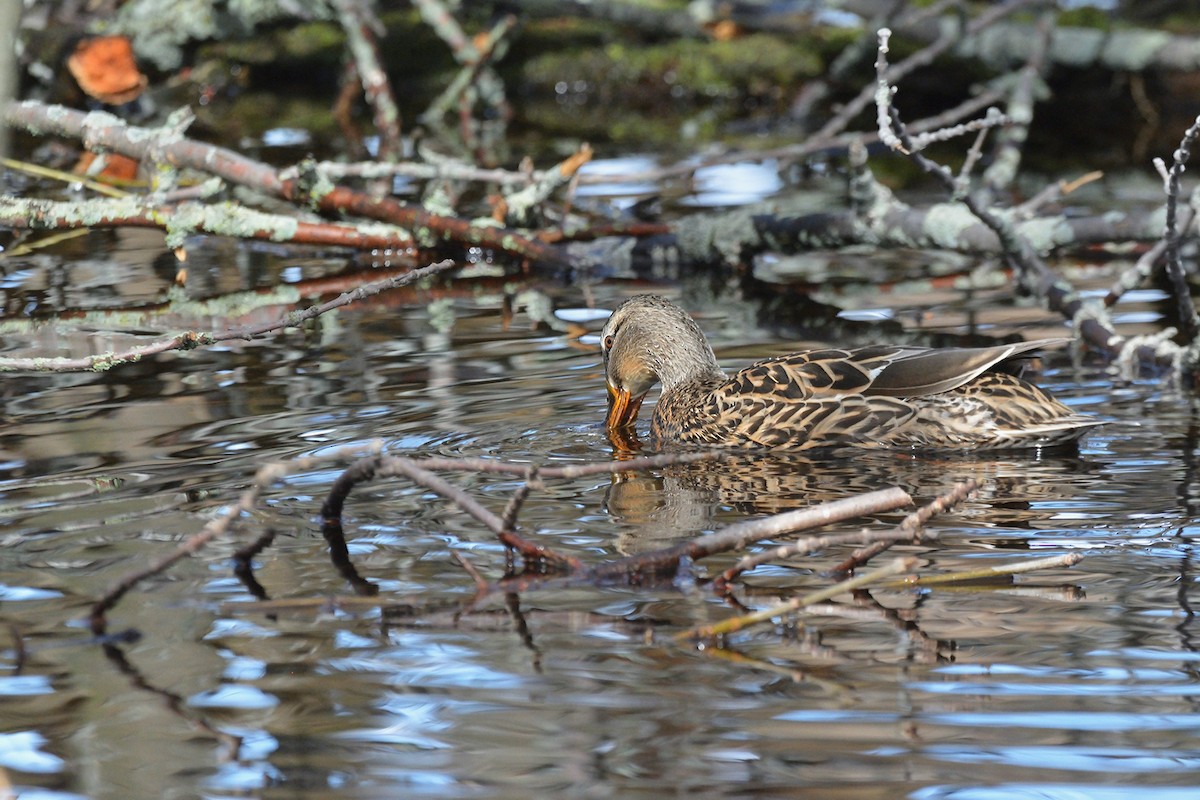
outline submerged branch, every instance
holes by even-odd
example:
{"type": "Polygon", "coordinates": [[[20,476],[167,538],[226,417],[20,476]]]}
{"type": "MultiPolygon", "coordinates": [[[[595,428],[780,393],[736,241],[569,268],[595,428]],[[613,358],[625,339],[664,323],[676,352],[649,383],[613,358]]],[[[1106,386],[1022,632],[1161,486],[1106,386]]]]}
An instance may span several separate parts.
{"type": "Polygon", "coordinates": [[[289,475],[308,470],[321,463],[360,456],[365,448],[359,444],[333,450],[321,456],[302,457],[288,462],[269,463],[259,469],[249,487],[243,491],[236,502],[210,521],[201,531],[189,537],[171,552],[122,577],[107,590],[92,604],[89,621],[92,630],[97,636],[105,634],[108,614],[126,593],[143,581],[165,571],[184,558],[197,553],[215,539],[230,532],[240,517],[253,511],[262,492],[276,482],[289,475]]]}
{"type": "Polygon", "coordinates": [[[677,633],[674,638],[678,641],[693,639],[709,639],[743,630],[747,627],[769,621],[776,617],[793,612],[810,605],[828,600],[838,595],[878,583],[884,578],[913,569],[918,562],[914,557],[897,558],[888,564],[871,571],[828,587],[759,611],[725,620],[716,624],[697,626],[677,633]]]}

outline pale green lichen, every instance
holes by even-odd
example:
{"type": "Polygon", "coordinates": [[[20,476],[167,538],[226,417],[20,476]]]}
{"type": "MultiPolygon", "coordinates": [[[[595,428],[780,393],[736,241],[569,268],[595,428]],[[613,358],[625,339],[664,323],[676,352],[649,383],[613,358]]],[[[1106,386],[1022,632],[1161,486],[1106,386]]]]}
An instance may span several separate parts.
{"type": "Polygon", "coordinates": [[[296,305],[302,298],[301,292],[292,285],[284,284],[266,292],[241,292],[203,300],[193,300],[187,297],[185,291],[175,286],[168,293],[167,311],[190,318],[200,318],[213,317],[228,319],[241,317],[264,307],[296,305]]]}
{"type": "Polygon", "coordinates": [[[453,299],[448,298],[440,298],[432,301],[427,305],[429,323],[439,334],[448,335],[452,330],[456,320],[456,316],[453,299]]]}
{"type": "Polygon", "coordinates": [[[962,236],[969,229],[979,224],[978,220],[964,205],[943,203],[931,206],[926,214],[923,226],[926,237],[937,246],[949,249],[962,249],[962,236]]]}
{"type": "Polygon", "coordinates": [[[130,0],[122,4],[111,30],[129,35],[139,58],[146,60],[165,71],[175,70],[182,64],[184,51],[188,44],[199,41],[236,39],[250,35],[258,25],[283,19],[295,19],[299,16],[309,19],[328,19],[333,16],[328,3],[318,0],[296,3],[289,0],[130,0]]]}
{"type": "Polygon", "coordinates": [[[1075,234],[1067,220],[1062,217],[1034,219],[1021,223],[1018,229],[1020,233],[1037,253],[1047,253],[1060,246],[1071,244],[1075,239],[1075,234]]]}
{"type": "Polygon", "coordinates": [[[291,241],[295,238],[299,223],[295,218],[256,211],[232,202],[209,205],[194,203],[180,204],[172,215],[164,220],[167,233],[166,245],[171,248],[181,247],[188,236],[198,231],[240,238],[254,238],[264,231],[272,241],[284,242],[291,241]]]}

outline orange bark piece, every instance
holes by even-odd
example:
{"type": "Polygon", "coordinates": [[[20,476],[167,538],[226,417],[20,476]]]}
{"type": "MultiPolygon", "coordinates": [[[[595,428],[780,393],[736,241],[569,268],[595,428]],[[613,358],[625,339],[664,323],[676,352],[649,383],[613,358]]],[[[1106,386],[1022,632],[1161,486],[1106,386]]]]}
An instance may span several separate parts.
{"type": "MultiPolygon", "coordinates": [[[[97,177],[108,179],[120,183],[132,183],[138,179],[139,161],[117,153],[106,153],[104,166],[97,177]]],[[[95,153],[84,151],[73,170],[76,174],[85,175],[97,157],[95,153]]]]}
{"type": "Polygon", "coordinates": [[[67,61],[68,69],[86,94],[108,104],[119,105],[129,102],[138,97],[147,85],[148,80],[137,67],[129,39],[124,36],[103,36],[82,40],[67,61]]]}

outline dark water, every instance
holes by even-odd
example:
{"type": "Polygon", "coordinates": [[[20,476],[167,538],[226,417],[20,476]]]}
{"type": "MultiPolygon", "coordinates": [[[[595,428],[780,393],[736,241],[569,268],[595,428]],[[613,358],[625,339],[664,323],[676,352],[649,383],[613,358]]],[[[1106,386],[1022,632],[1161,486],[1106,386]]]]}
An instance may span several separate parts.
{"type": "MultiPolygon", "coordinates": [[[[491,578],[503,572],[504,553],[487,532],[457,509],[400,480],[379,481],[353,493],[345,520],[351,556],[360,573],[380,587],[381,604],[360,604],[332,566],[315,517],[340,464],[305,471],[276,486],[230,536],[135,588],[110,614],[110,629],[140,631],[139,641],[107,649],[86,640],[89,602],[120,577],[166,553],[236,498],[260,464],[379,439],[391,454],[464,455],[555,463],[608,460],[613,455],[600,427],[605,399],[596,352],[519,314],[505,330],[498,297],[481,293],[473,299],[360,307],[275,339],[162,357],[104,374],[5,378],[0,464],[0,618],[7,630],[0,658],[0,773],[27,798],[816,796],[866,798],[1055,798],[1194,797],[1200,790],[1200,662],[1192,610],[1198,427],[1190,402],[1154,378],[1124,381],[1098,367],[1052,356],[1042,382],[1079,410],[1111,420],[1073,455],[944,459],[880,454],[823,462],[763,455],[626,477],[552,481],[529,498],[519,520],[530,535],[593,564],[757,515],[896,484],[926,501],[967,476],[983,484],[976,498],[930,524],[937,543],[899,548],[932,573],[1076,552],[1087,556],[1076,568],[1022,575],[1010,583],[870,592],[731,638],[723,650],[674,644],[673,632],[732,613],[706,593],[642,587],[544,591],[490,603],[455,623],[444,613],[400,614],[408,604],[462,602],[474,589],[455,552],[491,578]],[[255,561],[257,578],[273,600],[311,601],[265,614],[231,571],[232,552],[268,528],[278,537],[255,561]],[[452,312],[449,332],[434,328],[452,312]]],[[[135,237],[120,236],[105,245],[137,278],[98,280],[92,303],[153,299],[167,278],[135,237]]],[[[754,606],[829,584],[819,573],[848,554],[837,550],[749,575],[743,597],[754,606]]],[[[510,478],[466,474],[449,477],[498,513],[518,484],[510,478]]],[[[269,253],[242,254],[237,284],[313,268],[269,253]]],[[[729,362],[782,344],[735,337],[714,316],[704,320],[729,362]]],[[[34,337],[63,348],[112,347],[82,325],[34,337]]],[[[196,247],[194,271],[220,291],[223,253],[196,247]]],[[[1041,335],[1055,326],[1044,314],[1005,306],[1006,323],[1041,335]]],[[[895,524],[897,512],[837,526],[845,531],[895,524]]],[[[1131,304],[1128,324],[1155,319],[1153,306],[1131,304]]],[[[625,290],[601,285],[595,302],[610,308],[625,290]]],[[[951,320],[966,307],[950,296],[938,312],[951,320]]],[[[63,300],[27,287],[47,307],[63,300]]],[[[30,338],[11,336],[7,349],[27,348],[30,338]]]]}

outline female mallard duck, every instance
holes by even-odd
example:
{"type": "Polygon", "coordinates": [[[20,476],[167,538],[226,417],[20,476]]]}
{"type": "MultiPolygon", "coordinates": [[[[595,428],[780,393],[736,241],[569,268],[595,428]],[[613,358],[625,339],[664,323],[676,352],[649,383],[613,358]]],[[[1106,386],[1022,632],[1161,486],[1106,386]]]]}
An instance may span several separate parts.
{"type": "Polygon", "coordinates": [[[602,331],[602,349],[610,401],[606,427],[614,441],[624,444],[646,393],[658,381],[663,387],[651,424],[651,434],[660,441],[799,449],[840,445],[934,449],[993,449],[1053,446],[1073,441],[1100,422],[1074,412],[1039,388],[1003,370],[1011,359],[1058,340],[1045,340],[972,349],[936,349],[882,345],[849,350],[818,349],[760,361],[730,376],[722,371],[701,329],[684,311],[661,297],[647,295],[630,298],[614,311],[602,331]]]}

